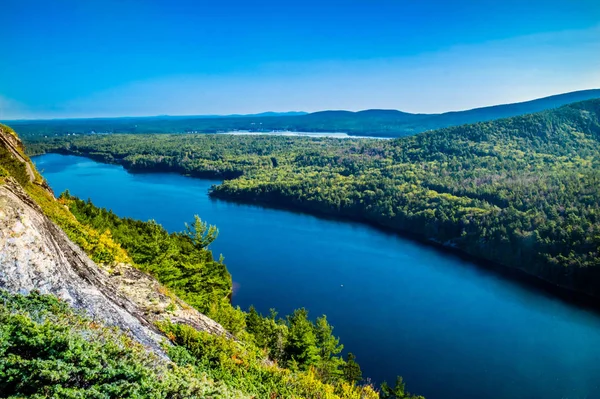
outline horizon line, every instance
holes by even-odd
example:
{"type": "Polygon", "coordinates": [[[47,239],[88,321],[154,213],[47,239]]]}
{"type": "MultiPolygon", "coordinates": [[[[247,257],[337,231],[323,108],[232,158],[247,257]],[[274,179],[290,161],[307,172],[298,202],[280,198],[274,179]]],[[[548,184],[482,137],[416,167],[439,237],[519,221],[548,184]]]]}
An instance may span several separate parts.
{"type": "Polygon", "coordinates": [[[390,108],[371,108],[355,111],[340,109],[328,109],[311,112],[299,111],[266,111],[248,114],[239,114],[235,113],[231,114],[216,115],[210,114],[193,114],[173,115],[169,114],[147,115],[111,116],[77,117],[51,118],[33,118],[11,119],[2,119],[0,122],[31,122],[54,121],[77,120],[104,119],[117,119],[166,118],[195,118],[214,119],[237,118],[251,117],[270,118],[276,118],[286,116],[304,116],[318,113],[329,112],[347,112],[353,114],[370,111],[392,111],[406,114],[417,115],[427,115],[432,116],[471,111],[489,108],[523,104],[555,97],[564,96],[576,93],[598,91],[600,96],[600,88],[594,88],[570,91],[513,103],[505,103],[495,104],[459,110],[454,110],[437,113],[412,113],[390,108]],[[294,113],[299,115],[284,115],[294,113]],[[264,115],[266,114],[281,114],[279,115],[264,115]]]}

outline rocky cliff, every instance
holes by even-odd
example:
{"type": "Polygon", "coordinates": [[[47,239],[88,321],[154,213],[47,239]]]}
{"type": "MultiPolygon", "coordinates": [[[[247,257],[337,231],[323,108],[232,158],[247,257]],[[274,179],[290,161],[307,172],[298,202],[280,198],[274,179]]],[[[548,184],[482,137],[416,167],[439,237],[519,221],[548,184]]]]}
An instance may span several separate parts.
{"type": "Polygon", "coordinates": [[[182,323],[210,333],[230,336],[222,326],[189,306],[159,284],[155,279],[127,264],[97,265],[46,215],[43,208],[28,192],[28,186],[42,191],[53,206],[60,206],[30,160],[23,154],[21,141],[9,128],[0,125],[0,144],[4,161],[0,175],[0,288],[15,293],[27,293],[34,290],[54,295],[106,325],[115,326],[130,333],[132,337],[156,353],[162,354],[161,344],[165,339],[155,327],[155,322],[167,319],[175,323],[182,323]],[[18,170],[24,171],[20,180],[16,177],[18,170]]]}

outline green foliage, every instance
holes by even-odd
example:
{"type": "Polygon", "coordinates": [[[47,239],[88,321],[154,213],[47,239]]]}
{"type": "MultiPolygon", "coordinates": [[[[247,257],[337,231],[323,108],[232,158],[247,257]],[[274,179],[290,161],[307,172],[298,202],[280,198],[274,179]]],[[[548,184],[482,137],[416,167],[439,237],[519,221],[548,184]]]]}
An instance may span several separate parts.
{"type": "Polygon", "coordinates": [[[325,315],[316,319],[314,328],[316,337],[316,345],[319,350],[319,359],[317,367],[320,377],[324,381],[336,381],[343,377],[342,367],[344,366],[344,362],[342,358],[338,356],[342,351],[344,346],[340,344],[339,339],[333,335],[333,327],[328,323],[325,315]]]}
{"type": "Polygon", "coordinates": [[[53,195],[39,185],[31,184],[26,187],[27,192],[41,208],[43,212],[63,230],[73,242],[79,245],[88,255],[93,260],[99,264],[104,265],[111,265],[117,263],[131,263],[130,258],[120,245],[113,241],[110,231],[105,230],[101,233],[94,229],[79,222],[65,206],[63,201],[56,201],[53,195]]]}
{"type": "Polygon", "coordinates": [[[51,397],[74,398],[217,398],[242,397],[240,393],[221,384],[216,384],[198,370],[183,366],[169,365],[116,329],[104,327],[93,321],[77,314],[65,303],[52,296],[33,293],[26,296],[9,294],[0,289],[0,391],[3,397],[16,398],[22,397],[43,398],[51,397]]]}
{"type": "Polygon", "coordinates": [[[223,326],[230,332],[235,335],[241,337],[243,332],[245,331],[246,324],[246,316],[239,306],[233,307],[230,302],[229,298],[218,297],[217,298],[213,292],[213,298],[208,300],[209,306],[206,315],[219,323],[223,326]]]}
{"type": "Polygon", "coordinates": [[[246,316],[246,329],[251,334],[254,343],[257,347],[265,350],[269,358],[279,364],[286,365],[287,355],[285,351],[288,337],[288,330],[287,326],[282,319],[276,320],[276,313],[273,309],[269,317],[264,317],[257,312],[255,308],[251,306],[246,316]]]}
{"type": "Polygon", "coordinates": [[[312,322],[308,320],[308,313],[305,308],[294,310],[293,314],[287,317],[287,321],[289,326],[288,333],[288,337],[285,349],[289,362],[293,362],[298,364],[304,369],[314,366],[319,362],[319,351],[317,345],[317,339],[314,326],[312,322]]]}
{"type": "MultiPolygon", "coordinates": [[[[306,308],[298,309],[284,319],[277,317],[277,313],[272,309],[269,317],[263,317],[252,306],[246,316],[246,327],[251,336],[251,342],[257,347],[264,350],[270,359],[276,361],[279,365],[296,370],[313,370],[320,380],[329,383],[337,383],[345,379],[343,371],[346,364],[340,355],[343,348],[338,338],[333,335],[333,328],[327,321],[326,316],[318,317],[314,322],[310,320],[306,308]]],[[[346,380],[351,383],[355,380],[346,380]]]]}
{"type": "Polygon", "coordinates": [[[482,259],[517,268],[556,284],[593,295],[600,295],[600,105],[599,99],[530,115],[439,130],[397,140],[323,139],[283,137],[208,135],[128,135],[88,136],[37,143],[39,151],[64,151],[122,164],[131,169],[154,170],[165,169],[198,176],[207,175],[233,177],[212,188],[211,195],[221,198],[288,208],[359,220],[448,246],[482,259]]]}
{"type": "Polygon", "coordinates": [[[203,222],[199,216],[195,214],[195,219],[192,225],[185,224],[186,230],[186,234],[192,241],[195,246],[201,249],[205,249],[217,238],[218,234],[218,229],[213,225],[209,225],[205,222],[203,222]]]}
{"type": "Polygon", "coordinates": [[[25,296],[12,294],[0,289],[0,392],[8,398],[28,397],[39,398],[52,397],[81,398],[224,398],[258,397],[263,398],[375,399],[379,396],[370,385],[356,386],[343,380],[327,383],[322,380],[315,369],[310,368],[305,371],[290,371],[271,362],[257,346],[196,330],[190,326],[161,322],[158,326],[174,345],[164,347],[174,364],[170,364],[150,353],[119,330],[106,327],[73,311],[67,304],[53,296],[34,292],[25,296]]]}
{"type": "MultiPolygon", "coordinates": [[[[23,186],[29,185],[29,176],[26,168],[26,164],[15,158],[7,148],[0,144],[0,176],[6,176],[4,177],[12,176],[23,186]]],[[[0,132],[1,135],[1,129],[0,132]]]]}
{"type": "Polygon", "coordinates": [[[380,391],[380,399],[402,399],[406,398],[413,399],[425,399],[421,396],[416,396],[412,395],[405,390],[405,384],[402,377],[398,376],[396,380],[396,385],[392,388],[385,382],[382,383],[380,391]]]}
{"type": "MultiPolygon", "coordinates": [[[[152,274],[163,284],[188,303],[202,312],[210,314],[210,307],[227,300],[232,288],[231,277],[223,263],[213,259],[212,252],[205,248],[216,238],[217,229],[213,226],[207,226],[197,215],[194,223],[181,233],[170,233],[154,221],[144,222],[127,218],[120,218],[111,211],[96,207],[90,202],[81,200],[64,193],[60,198],[80,222],[98,231],[109,232],[113,240],[124,248],[133,261],[139,268],[152,274]]],[[[236,331],[241,328],[221,320],[230,330],[236,331]]]]}
{"type": "Polygon", "coordinates": [[[347,398],[365,399],[377,398],[378,394],[369,385],[363,386],[353,386],[344,381],[339,381],[334,384],[328,384],[319,379],[314,370],[310,368],[305,371],[292,371],[281,368],[265,359],[262,353],[256,346],[245,344],[196,330],[186,325],[177,325],[167,322],[159,324],[159,328],[167,335],[176,346],[169,349],[169,356],[181,366],[192,366],[196,369],[207,373],[213,379],[223,381],[226,385],[261,398],[347,398]]]}
{"type": "Polygon", "coordinates": [[[343,367],[343,372],[344,378],[348,381],[352,383],[359,383],[362,379],[362,372],[359,365],[356,361],[356,356],[352,353],[348,353],[347,357],[347,361],[343,367]]]}

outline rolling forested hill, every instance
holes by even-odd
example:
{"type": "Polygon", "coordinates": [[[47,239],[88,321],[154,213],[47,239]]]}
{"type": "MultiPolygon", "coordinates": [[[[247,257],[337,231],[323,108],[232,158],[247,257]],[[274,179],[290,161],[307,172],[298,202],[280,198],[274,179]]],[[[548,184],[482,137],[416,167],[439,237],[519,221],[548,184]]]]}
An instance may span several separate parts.
{"type": "Polygon", "coordinates": [[[393,110],[368,110],[356,112],[344,111],[325,111],[302,115],[292,115],[266,116],[270,113],[246,116],[212,117],[178,116],[77,119],[34,121],[13,121],[9,124],[19,131],[22,137],[63,135],[71,133],[182,133],[186,132],[215,133],[236,130],[263,132],[278,130],[313,132],[343,132],[352,135],[398,137],[410,135],[430,130],[533,113],[558,107],[566,104],[600,97],[600,89],[572,92],[520,103],[501,105],[440,114],[414,114],[393,110]]]}
{"type": "Polygon", "coordinates": [[[130,169],[146,171],[165,170],[198,176],[219,176],[227,179],[213,189],[211,196],[349,218],[363,221],[436,242],[482,259],[519,269],[560,286],[600,297],[600,100],[591,100],[540,113],[434,131],[395,140],[350,139],[346,140],[261,136],[199,135],[113,135],[60,138],[33,143],[30,149],[36,153],[55,152],[86,155],[106,162],[119,163],[130,169]]]}

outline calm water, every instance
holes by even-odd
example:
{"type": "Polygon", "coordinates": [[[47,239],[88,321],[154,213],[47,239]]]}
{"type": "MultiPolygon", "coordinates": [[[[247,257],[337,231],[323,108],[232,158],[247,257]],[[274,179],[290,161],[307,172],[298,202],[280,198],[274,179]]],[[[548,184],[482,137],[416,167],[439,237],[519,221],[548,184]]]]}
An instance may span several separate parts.
{"type": "Polygon", "coordinates": [[[356,354],[365,374],[377,381],[394,379],[397,374],[403,375],[410,390],[424,395],[429,399],[477,398],[500,399],[600,398],[600,316],[525,288],[437,250],[357,224],[332,221],[288,212],[234,204],[208,199],[207,189],[218,181],[198,180],[170,174],[129,174],[120,166],[101,164],[79,157],[48,154],[34,159],[57,194],[67,189],[81,198],[91,198],[97,205],[113,209],[119,215],[142,219],[154,219],[170,230],[179,230],[197,214],[220,229],[219,237],[212,247],[215,254],[223,253],[236,285],[234,303],[245,308],[253,303],[263,314],[275,306],[282,315],[302,306],[308,307],[313,317],[325,313],[348,349],[356,354]]]}

